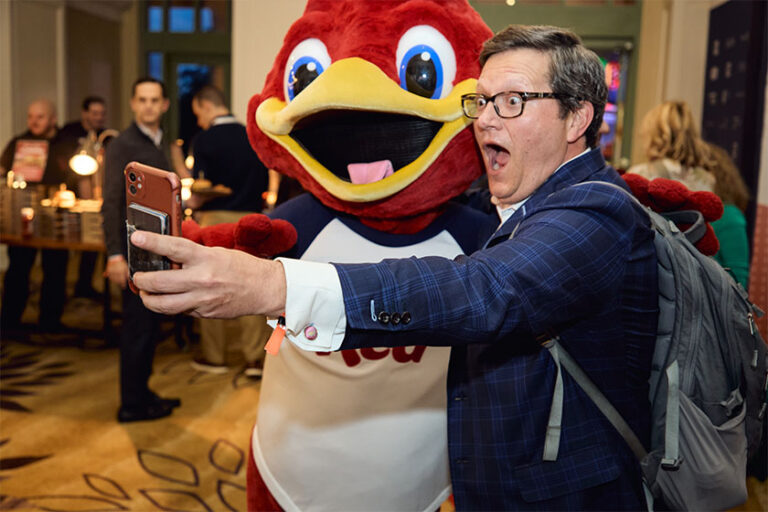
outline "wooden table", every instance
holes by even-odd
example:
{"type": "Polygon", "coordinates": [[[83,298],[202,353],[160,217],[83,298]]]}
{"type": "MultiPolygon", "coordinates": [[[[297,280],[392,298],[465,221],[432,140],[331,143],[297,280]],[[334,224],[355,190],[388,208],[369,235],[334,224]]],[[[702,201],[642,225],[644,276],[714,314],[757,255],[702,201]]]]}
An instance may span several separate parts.
{"type": "MultiPolygon", "coordinates": [[[[26,236],[4,233],[0,233],[0,243],[12,246],[24,247],[42,249],[54,249],[98,252],[106,255],[106,248],[104,242],[88,242],[65,240],[60,240],[30,236],[26,236]]],[[[104,290],[102,295],[103,311],[103,324],[102,331],[104,340],[107,344],[116,342],[112,338],[112,319],[111,298],[108,279],[104,276],[104,290]]]]}
{"type": "MultiPolygon", "coordinates": [[[[52,249],[88,251],[103,253],[106,258],[106,248],[104,243],[94,243],[90,242],[58,240],[46,238],[22,236],[4,233],[0,233],[0,243],[14,246],[44,249],[52,249]]],[[[103,322],[102,333],[106,345],[119,346],[119,341],[112,329],[113,314],[111,305],[110,282],[105,275],[104,280],[104,290],[102,295],[103,311],[103,322]]],[[[174,315],[173,320],[175,341],[179,348],[184,349],[188,346],[192,337],[192,331],[191,318],[184,315],[174,315]]]]}
{"type": "Polygon", "coordinates": [[[46,238],[32,237],[18,235],[12,234],[0,233],[0,243],[16,246],[45,249],[61,249],[68,250],[89,251],[105,253],[106,249],[104,243],[58,240],[46,238]]]}

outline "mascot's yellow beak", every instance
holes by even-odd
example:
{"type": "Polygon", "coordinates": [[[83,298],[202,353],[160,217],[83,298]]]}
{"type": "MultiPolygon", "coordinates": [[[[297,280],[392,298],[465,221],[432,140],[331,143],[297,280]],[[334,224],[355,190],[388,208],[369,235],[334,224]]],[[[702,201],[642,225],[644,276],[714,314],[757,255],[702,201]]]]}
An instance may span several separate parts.
{"type": "MultiPolygon", "coordinates": [[[[462,115],[460,95],[475,91],[476,79],[467,79],[456,85],[445,98],[435,100],[422,97],[404,90],[376,66],[361,58],[355,57],[334,62],[288,104],[273,97],[262,102],[256,110],[256,124],[265,134],[286,149],[320,185],[337,198],[353,202],[370,202],[393,195],[414,182],[432,164],[454,137],[472,121],[462,115]],[[387,151],[398,152],[401,145],[397,138],[406,139],[411,146],[414,130],[417,138],[424,138],[427,132],[423,152],[419,146],[420,154],[394,160],[394,173],[374,182],[353,184],[344,170],[345,163],[338,161],[338,153],[345,153],[344,143],[360,145],[343,134],[356,134],[369,128],[373,130],[364,145],[378,146],[370,153],[387,157],[387,151]],[[324,161],[322,154],[327,146],[334,143],[340,144],[332,151],[334,163],[324,161]],[[346,127],[337,131],[325,130],[331,125],[346,127]],[[335,140],[331,134],[342,134],[338,138],[349,140],[335,140]],[[430,129],[420,130],[426,124],[430,125],[430,129]],[[376,137],[375,133],[383,133],[384,137],[376,137]]],[[[352,155],[357,148],[347,148],[352,155]]],[[[359,163],[351,160],[345,164],[359,163]]]]}

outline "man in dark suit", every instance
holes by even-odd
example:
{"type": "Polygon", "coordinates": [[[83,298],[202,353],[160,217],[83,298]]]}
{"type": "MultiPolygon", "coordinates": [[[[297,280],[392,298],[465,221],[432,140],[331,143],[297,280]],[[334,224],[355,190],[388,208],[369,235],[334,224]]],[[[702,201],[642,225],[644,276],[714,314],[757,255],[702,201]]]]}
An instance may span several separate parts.
{"type": "Polygon", "coordinates": [[[210,249],[184,241],[137,232],[133,242],[182,262],[182,272],[144,273],[135,277],[147,307],[164,312],[186,311],[198,316],[217,317],[258,313],[280,315],[291,342],[314,351],[421,344],[453,346],[448,381],[448,435],[454,496],[458,510],[637,510],[645,508],[639,464],[621,437],[567,373],[560,376],[557,362],[539,343],[555,335],[647,446],[649,439],[648,379],[657,323],[656,256],[649,221],[622,191],[590,182],[605,181],[623,186],[620,176],[602,159],[597,138],[606,99],[606,87],[601,62],[573,33],[553,27],[510,26],[487,41],[481,54],[482,70],[475,93],[461,97],[465,114],[474,120],[474,132],[487,169],[489,188],[503,223],[480,252],[450,260],[435,257],[388,260],[375,264],[331,265],[286,260],[260,260],[238,252],[210,249]],[[555,389],[562,389],[562,409],[556,408],[555,389]],[[314,326],[311,339],[303,333],[310,321],[314,326]]]}
{"type": "Polygon", "coordinates": [[[171,169],[168,159],[168,146],[160,126],[162,115],[167,111],[169,104],[163,83],[150,78],[139,78],[133,85],[131,103],[134,119],[131,125],[109,144],[106,151],[104,183],[104,199],[102,209],[105,239],[108,255],[106,273],[110,281],[122,288],[122,329],[120,337],[120,387],[121,403],[117,417],[119,422],[129,422],[156,419],[170,415],[173,409],[181,404],[179,400],[159,398],[148,386],[161,316],[145,308],[138,296],[128,288],[129,270],[127,258],[125,185],[123,171],[128,162],[135,161],[166,170],[171,169]]]}

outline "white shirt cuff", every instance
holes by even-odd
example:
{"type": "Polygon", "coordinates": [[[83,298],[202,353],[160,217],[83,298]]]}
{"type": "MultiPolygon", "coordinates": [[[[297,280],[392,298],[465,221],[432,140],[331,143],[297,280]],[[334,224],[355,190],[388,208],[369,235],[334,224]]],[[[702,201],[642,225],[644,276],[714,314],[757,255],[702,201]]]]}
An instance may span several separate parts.
{"type": "MultiPolygon", "coordinates": [[[[346,326],[346,317],[341,284],[336,270],[331,264],[297,260],[285,258],[276,258],[283,265],[286,279],[286,337],[299,348],[310,351],[337,351],[343,342],[346,326]]],[[[274,328],[277,321],[273,320],[268,323],[274,328]]]]}

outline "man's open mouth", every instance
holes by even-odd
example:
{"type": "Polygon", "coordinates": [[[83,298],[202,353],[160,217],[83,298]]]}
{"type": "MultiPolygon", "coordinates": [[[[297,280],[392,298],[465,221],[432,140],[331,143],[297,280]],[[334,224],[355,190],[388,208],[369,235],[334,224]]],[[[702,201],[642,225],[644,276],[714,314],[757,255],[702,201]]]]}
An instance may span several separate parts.
{"type": "Polygon", "coordinates": [[[510,154],[508,150],[497,144],[492,143],[483,145],[483,150],[486,156],[489,169],[496,170],[504,166],[509,162],[510,154]]]}
{"type": "MultiPolygon", "coordinates": [[[[337,177],[347,182],[356,181],[351,179],[349,164],[363,164],[367,167],[381,168],[380,163],[389,161],[394,172],[411,163],[426,151],[443,124],[408,115],[364,111],[330,110],[308,116],[297,123],[289,135],[302,146],[305,151],[337,177]]],[[[369,173],[380,171],[367,169],[363,172],[369,175],[366,180],[375,181],[369,173]]]]}

